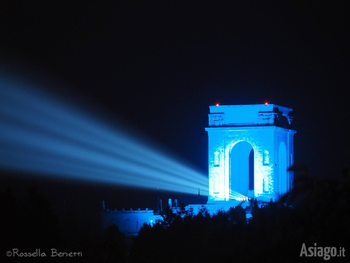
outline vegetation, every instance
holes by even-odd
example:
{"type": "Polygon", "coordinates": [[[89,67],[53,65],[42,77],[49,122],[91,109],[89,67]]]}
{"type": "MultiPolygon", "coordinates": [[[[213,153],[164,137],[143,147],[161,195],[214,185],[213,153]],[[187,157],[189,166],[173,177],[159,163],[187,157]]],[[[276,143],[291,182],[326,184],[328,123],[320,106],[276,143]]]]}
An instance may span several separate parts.
{"type": "MultiPolygon", "coordinates": [[[[7,188],[6,192],[0,195],[0,208],[2,212],[1,221],[1,231],[2,245],[4,256],[6,251],[11,251],[15,248],[18,248],[19,252],[33,253],[38,249],[46,254],[46,259],[51,259],[51,249],[53,248],[60,252],[81,252],[82,256],[77,256],[73,258],[74,262],[125,262],[127,257],[124,241],[124,234],[120,232],[117,226],[113,225],[109,227],[104,231],[96,232],[91,232],[89,228],[81,229],[77,226],[75,218],[70,212],[57,215],[53,213],[52,203],[39,193],[37,187],[31,187],[23,198],[23,200],[17,200],[12,193],[11,189],[7,188]]],[[[46,262],[44,258],[27,257],[23,260],[44,261],[46,262]]],[[[58,257],[53,260],[59,262],[65,262],[70,259],[66,257],[59,258],[58,257]]]]}
{"type": "MultiPolygon", "coordinates": [[[[252,217],[247,221],[245,211],[242,207],[231,208],[227,213],[222,211],[211,217],[204,208],[197,216],[174,214],[169,210],[163,221],[153,226],[144,225],[135,241],[131,256],[132,262],[293,262],[303,260],[310,262],[324,260],[320,258],[300,258],[301,249],[303,242],[308,247],[315,245],[325,247],[345,247],[345,251],[349,248],[350,222],[350,180],[342,182],[330,180],[321,180],[305,175],[300,175],[295,180],[293,190],[275,203],[271,202],[262,206],[255,200],[250,208],[252,217]]],[[[333,260],[346,260],[347,257],[332,259],[333,260]]]]}
{"type": "MultiPolygon", "coordinates": [[[[126,247],[124,234],[120,232],[117,226],[111,226],[103,232],[94,232],[82,231],[78,236],[67,235],[67,230],[74,231],[74,229],[65,227],[72,221],[67,215],[55,215],[52,210],[52,204],[34,188],[30,188],[22,200],[17,200],[9,189],[0,195],[0,203],[2,214],[1,232],[6,244],[2,247],[7,251],[13,248],[18,248],[22,251],[33,251],[37,248],[48,251],[53,247],[61,251],[82,251],[84,257],[74,258],[75,262],[265,262],[294,262],[303,259],[308,262],[324,260],[320,258],[300,258],[301,248],[303,243],[308,247],[312,246],[333,247],[345,247],[345,253],[350,250],[349,238],[350,234],[350,180],[339,181],[317,179],[304,174],[296,177],[293,190],[281,198],[278,202],[261,204],[254,200],[246,211],[241,207],[232,208],[226,212],[220,211],[211,217],[204,207],[199,214],[195,215],[183,210],[177,214],[168,209],[163,216],[163,220],[153,225],[143,225],[128,254],[126,247]],[[246,215],[247,210],[253,216],[247,220],[246,215]]],[[[333,262],[347,258],[332,258],[333,262]]]]}

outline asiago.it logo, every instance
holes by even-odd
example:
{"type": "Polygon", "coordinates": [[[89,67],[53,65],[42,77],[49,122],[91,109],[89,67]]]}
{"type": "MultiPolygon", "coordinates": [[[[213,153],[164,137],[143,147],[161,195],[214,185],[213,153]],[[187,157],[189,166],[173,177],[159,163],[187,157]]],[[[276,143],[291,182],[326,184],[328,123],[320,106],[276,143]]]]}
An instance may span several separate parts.
{"type": "Polygon", "coordinates": [[[307,247],[304,242],[301,248],[300,257],[320,257],[324,259],[324,260],[328,260],[332,257],[345,257],[345,248],[343,247],[339,247],[339,249],[336,247],[325,247],[317,246],[317,243],[314,243],[314,246],[311,246],[307,247]]]}

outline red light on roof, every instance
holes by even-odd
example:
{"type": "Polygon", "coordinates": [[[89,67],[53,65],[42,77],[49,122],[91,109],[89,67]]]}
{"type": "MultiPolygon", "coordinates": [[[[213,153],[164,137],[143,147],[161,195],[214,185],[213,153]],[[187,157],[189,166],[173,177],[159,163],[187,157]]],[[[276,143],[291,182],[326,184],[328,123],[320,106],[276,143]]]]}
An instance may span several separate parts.
{"type": "Polygon", "coordinates": [[[268,102],[265,102],[265,105],[268,105],[268,102]]]}
{"type": "Polygon", "coordinates": [[[219,106],[221,104],[217,103],[216,106],[219,106]]]}

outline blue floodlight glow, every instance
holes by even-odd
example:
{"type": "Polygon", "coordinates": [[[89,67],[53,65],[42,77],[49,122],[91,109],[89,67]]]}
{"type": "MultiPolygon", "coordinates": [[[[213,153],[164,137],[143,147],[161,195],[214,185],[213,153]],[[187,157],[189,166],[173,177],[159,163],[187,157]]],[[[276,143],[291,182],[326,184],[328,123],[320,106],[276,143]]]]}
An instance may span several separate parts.
{"type": "Polygon", "coordinates": [[[0,168],[39,174],[47,176],[60,177],[134,187],[155,189],[159,188],[163,190],[191,194],[195,194],[199,187],[204,195],[208,195],[208,180],[206,176],[190,168],[166,154],[149,145],[127,135],[119,129],[113,128],[102,122],[91,117],[75,108],[34,89],[29,85],[2,78],[0,82],[0,116],[1,120],[0,139],[0,168]]]}
{"type": "Polygon", "coordinates": [[[266,102],[262,104],[242,105],[220,105],[210,106],[209,121],[207,129],[208,137],[209,202],[237,200],[246,200],[253,197],[266,201],[277,199],[291,189],[294,174],[286,169],[293,165],[294,151],[294,134],[297,132],[289,128],[293,118],[289,114],[292,109],[266,102]]]}

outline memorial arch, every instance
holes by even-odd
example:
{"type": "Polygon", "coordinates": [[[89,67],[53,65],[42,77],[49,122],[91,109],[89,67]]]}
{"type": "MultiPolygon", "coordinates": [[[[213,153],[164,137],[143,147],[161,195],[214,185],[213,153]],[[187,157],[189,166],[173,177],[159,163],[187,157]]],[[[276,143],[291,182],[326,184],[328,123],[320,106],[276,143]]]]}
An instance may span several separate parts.
{"type": "Polygon", "coordinates": [[[255,104],[253,105],[228,105],[210,106],[209,125],[206,129],[208,133],[209,195],[209,202],[218,201],[241,200],[252,197],[267,201],[277,199],[291,188],[291,171],[286,171],[293,162],[294,150],[294,136],[296,132],[290,128],[293,117],[289,114],[292,109],[272,104],[255,104]]]}

